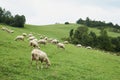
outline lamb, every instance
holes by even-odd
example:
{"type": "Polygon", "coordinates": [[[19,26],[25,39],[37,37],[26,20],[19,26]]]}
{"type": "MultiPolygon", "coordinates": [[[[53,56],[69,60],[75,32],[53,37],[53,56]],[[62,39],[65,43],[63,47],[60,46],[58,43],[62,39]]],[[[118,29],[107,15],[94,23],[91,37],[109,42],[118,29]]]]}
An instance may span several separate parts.
{"type": "Polygon", "coordinates": [[[45,62],[46,64],[46,68],[49,68],[47,67],[51,65],[51,64],[49,60],[49,58],[48,58],[46,53],[38,49],[33,49],[31,53],[31,57],[32,59],[31,64],[32,66],[32,61],[35,60],[36,61],[36,65],[37,69],[39,69],[38,62],[39,61],[41,61],[41,69],[42,67],[42,63],[45,62]]]}
{"type": "Polygon", "coordinates": [[[35,48],[40,48],[37,41],[36,40],[32,40],[29,42],[30,46],[33,46],[35,48]]]}
{"type": "Polygon", "coordinates": [[[42,39],[38,41],[39,44],[43,44],[46,45],[47,41],[43,39],[42,39]]]}
{"type": "Polygon", "coordinates": [[[24,36],[19,35],[19,37],[18,35],[15,39],[15,41],[19,40],[23,40],[24,42],[24,36]]]}
{"type": "Polygon", "coordinates": [[[65,45],[62,43],[58,43],[57,46],[58,48],[62,48],[65,49],[65,45]]]}

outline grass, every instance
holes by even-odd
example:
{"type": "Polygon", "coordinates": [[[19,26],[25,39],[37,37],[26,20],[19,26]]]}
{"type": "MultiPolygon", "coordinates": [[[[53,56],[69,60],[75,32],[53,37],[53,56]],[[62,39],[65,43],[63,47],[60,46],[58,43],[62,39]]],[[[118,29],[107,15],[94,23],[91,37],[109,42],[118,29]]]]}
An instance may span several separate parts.
{"type": "MultiPolygon", "coordinates": [[[[83,48],[78,48],[73,45],[70,44],[66,45],[65,44],[66,48],[65,50],[59,49],[54,45],[49,43],[45,46],[44,45],[40,45],[41,49],[47,53],[52,65],[51,65],[49,69],[36,70],[36,66],[34,61],[31,68],[30,65],[30,61],[32,48],[29,45],[27,38],[25,38],[25,41],[14,41],[14,38],[18,35],[22,34],[24,32],[28,33],[33,32],[36,37],[38,38],[40,37],[36,34],[43,34],[49,37],[60,39],[69,35],[69,33],[68,35],[70,29],[74,28],[74,29],[78,27],[78,25],[70,24],[72,25],[66,25],[58,24],[56,25],[37,26],[31,25],[26,25],[25,28],[21,28],[7,27],[16,31],[12,34],[8,34],[7,32],[0,30],[0,79],[3,80],[120,80],[120,58],[119,56],[115,56],[99,50],[91,50],[83,48]]],[[[93,30],[97,32],[97,30],[95,29],[90,29],[93,30]]],[[[111,33],[112,35],[115,33],[111,33]]],[[[0,27],[1,29],[1,24],[0,27]]]]}

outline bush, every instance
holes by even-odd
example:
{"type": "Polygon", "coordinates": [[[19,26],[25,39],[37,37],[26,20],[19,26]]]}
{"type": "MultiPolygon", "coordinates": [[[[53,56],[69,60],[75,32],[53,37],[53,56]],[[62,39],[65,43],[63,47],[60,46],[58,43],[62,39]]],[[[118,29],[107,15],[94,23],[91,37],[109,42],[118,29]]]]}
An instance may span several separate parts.
{"type": "Polygon", "coordinates": [[[69,24],[69,22],[65,22],[65,24],[69,24]]]}

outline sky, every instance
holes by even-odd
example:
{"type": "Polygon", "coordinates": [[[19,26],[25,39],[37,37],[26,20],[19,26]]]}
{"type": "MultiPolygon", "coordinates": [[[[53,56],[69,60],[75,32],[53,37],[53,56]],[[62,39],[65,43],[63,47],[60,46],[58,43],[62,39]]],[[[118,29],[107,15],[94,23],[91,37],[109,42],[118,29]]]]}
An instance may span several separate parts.
{"type": "Polygon", "coordinates": [[[113,22],[115,24],[119,24],[120,26],[120,0],[0,0],[0,7],[5,8],[5,9],[10,11],[13,15],[17,14],[21,15],[25,15],[26,19],[26,24],[41,25],[53,24],[57,23],[61,23],[68,22],[75,23],[79,18],[86,19],[86,17],[88,17],[93,20],[98,20],[108,22],[113,22]]]}

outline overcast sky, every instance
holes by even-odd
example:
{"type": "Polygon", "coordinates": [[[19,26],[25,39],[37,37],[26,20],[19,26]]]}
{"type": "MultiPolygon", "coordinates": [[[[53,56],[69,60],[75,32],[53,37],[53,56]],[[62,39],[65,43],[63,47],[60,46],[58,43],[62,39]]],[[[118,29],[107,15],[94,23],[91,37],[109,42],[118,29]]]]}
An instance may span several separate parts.
{"type": "Polygon", "coordinates": [[[25,15],[26,17],[26,22],[27,24],[42,25],[49,24],[53,24],[57,22],[62,23],[66,22],[66,21],[74,23],[80,18],[85,19],[87,17],[91,18],[91,19],[104,21],[109,22],[113,22],[115,25],[116,23],[120,25],[120,0],[0,0],[0,7],[5,8],[5,9],[10,11],[11,13],[15,15],[16,14],[25,15]]]}

